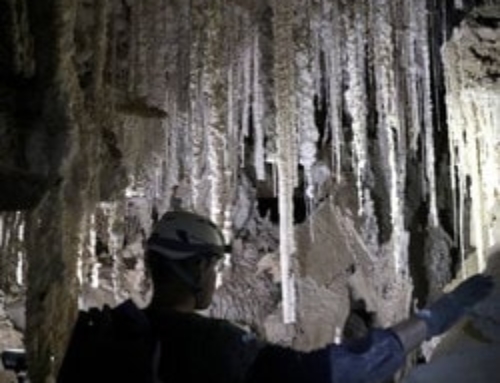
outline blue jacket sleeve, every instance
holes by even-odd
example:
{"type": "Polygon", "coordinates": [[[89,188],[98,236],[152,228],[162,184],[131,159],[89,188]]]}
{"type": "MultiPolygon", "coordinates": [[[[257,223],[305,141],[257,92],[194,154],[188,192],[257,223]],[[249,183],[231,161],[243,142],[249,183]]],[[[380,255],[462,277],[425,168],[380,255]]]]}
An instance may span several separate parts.
{"type": "Polygon", "coordinates": [[[248,376],[248,382],[276,383],[282,382],[291,383],[304,383],[308,382],[323,383],[379,383],[391,377],[402,365],[405,359],[403,348],[396,335],[390,330],[375,329],[371,331],[367,337],[345,345],[330,345],[322,349],[307,353],[294,350],[274,345],[268,345],[261,350],[248,376]]]}
{"type": "Polygon", "coordinates": [[[368,336],[354,343],[343,346],[336,346],[331,349],[330,358],[332,383],[375,383],[382,382],[393,376],[403,364],[405,360],[405,354],[402,346],[397,336],[391,330],[385,330],[375,329],[370,332],[368,336]]]}

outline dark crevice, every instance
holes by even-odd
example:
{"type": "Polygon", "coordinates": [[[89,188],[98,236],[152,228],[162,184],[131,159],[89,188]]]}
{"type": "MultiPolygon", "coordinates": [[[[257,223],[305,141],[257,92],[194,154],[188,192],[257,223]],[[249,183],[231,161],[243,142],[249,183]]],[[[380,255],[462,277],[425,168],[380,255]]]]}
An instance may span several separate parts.
{"type": "Polygon", "coordinates": [[[429,294],[429,283],[425,261],[425,255],[423,249],[423,244],[425,243],[427,234],[426,229],[428,218],[428,209],[425,203],[422,203],[421,205],[414,215],[409,227],[410,236],[409,249],[409,267],[410,273],[414,286],[413,296],[417,299],[418,305],[421,309],[427,301],[429,294]]]}
{"type": "Polygon", "coordinates": [[[327,122],[328,114],[328,109],[325,94],[320,97],[316,95],[314,99],[315,113],[315,123],[319,133],[319,136],[317,146],[318,151],[321,152],[321,145],[328,144],[329,140],[326,139],[328,132],[327,128],[328,126],[327,122]]]}
{"type": "MultiPolygon", "coordinates": [[[[257,198],[257,207],[259,214],[262,218],[268,217],[271,222],[278,225],[280,221],[279,216],[279,198],[269,197],[271,198],[257,198]]],[[[294,212],[293,210],[294,224],[298,225],[306,221],[308,215],[306,200],[302,197],[295,197],[293,200],[294,212]]]]}
{"type": "Polygon", "coordinates": [[[499,27],[500,25],[500,18],[488,17],[480,16],[476,16],[475,18],[475,22],[476,21],[483,26],[484,26],[495,29],[499,27]]]}

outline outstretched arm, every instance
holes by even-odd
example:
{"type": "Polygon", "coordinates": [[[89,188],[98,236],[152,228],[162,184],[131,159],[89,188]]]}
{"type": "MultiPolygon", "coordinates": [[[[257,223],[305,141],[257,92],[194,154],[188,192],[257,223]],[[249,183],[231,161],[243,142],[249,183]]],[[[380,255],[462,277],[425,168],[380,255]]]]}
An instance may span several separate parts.
{"type": "Polygon", "coordinates": [[[493,288],[493,280],[488,276],[476,275],[463,282],[451,293],[447,294],[413,317],[389,329],[374,329],[365,338],[341,345],[330,345],[322,349],[307,353],[272,345],[265,346],[259,353],[248,375],[248,382],[275,383],[283,382],[290,383],[374,383],[386,381],[403,365],[406,355],[420,345],[424,340],[441,334],[455,324],[465,313],[470,308],[490,294],[493,288]]]}
{"type": "Polygon", "coordinates": [[[452,292],[445,294],[439,299],[424,309],[419,312],[412,318],[395,326],[393,330],[398,336],[402,343],[404,348],[407,353],[419,346],[425,340],[440,335],[448,330],[462,318],[468,311],[492,292],[494,285],[492,277],[478,274],[467,279],[457,286],[452,292]]]}
{"type": "Polygon", "coordinates": [[[290,383],[375,383],[383,381],[393,375],[403,364],[405,357],[404,349],[395,333],[390,330],[374,329],[366,337],[344,345],[330,345],[322,349],[307,353],[294,350],[270,344],[261,350],[250,372],[248,382],[277,383],[283,382],[290,383]]]}

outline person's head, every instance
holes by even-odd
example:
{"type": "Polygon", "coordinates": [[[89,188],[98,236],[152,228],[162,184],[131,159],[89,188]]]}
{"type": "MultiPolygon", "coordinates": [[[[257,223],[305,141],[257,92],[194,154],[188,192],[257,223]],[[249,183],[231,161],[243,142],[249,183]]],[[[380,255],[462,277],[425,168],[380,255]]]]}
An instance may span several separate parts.
{"type": "Polygon", "coordinates": [[[215,288],[217,263],[224,255],[227,250],[222,232],[211,220],[199,215],[184,211],[172,211],[166,213],[156,224],[146,244],[146,256],[154,287],[154,295],[153,302],[159,302],[172,308],[189,307],[196,309],[205,309],[210,305],[215,288]]]}

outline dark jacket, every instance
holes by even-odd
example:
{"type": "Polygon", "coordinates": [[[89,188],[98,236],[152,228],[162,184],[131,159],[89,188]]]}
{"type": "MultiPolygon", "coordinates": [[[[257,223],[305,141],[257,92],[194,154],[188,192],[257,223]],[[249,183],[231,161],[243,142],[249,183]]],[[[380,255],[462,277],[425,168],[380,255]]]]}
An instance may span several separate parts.
{"type": "Polygon", "coordinates": [[[397,336],[390,330],[372,330],[367,337],[345,345],[329,345],[321,349],[310,352],[302,352],[261,341],[254,336],[233,325],[227,321],[204,317],[197,314],[166,311],[160,314],[139,310],[132,301],[127,301],[113,309],[106,307],[101,310],[94,309],[89,312],[81,312],[75,328],[57,380],[58,383],[118,382],[123,383],[298,383],[378,383],[390,378],[404,362],[405,357],[403,348],[397,336]]]}
{"type": "Polygon", "coordinates": [[[364,338],[346,345],[329,345],[321,349],[310,352],[302,352],[260,341],[254,336],[223,320],[206,318],[199,315],[174,312],[168,312],[152,320],[159,336],[160,344],[158,371],[159,382],[170,383],[200,382],[207,383],[377,383],[391,377],[404,363],[404,351],[396,335],[390,330],[374,329],[364,338]]]}

